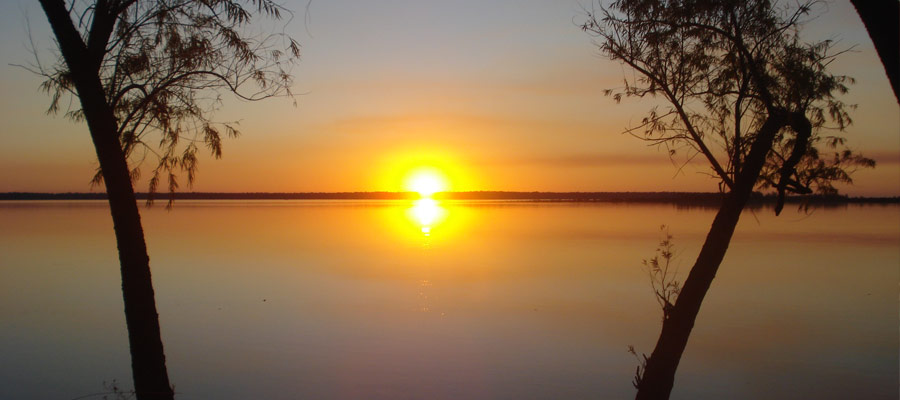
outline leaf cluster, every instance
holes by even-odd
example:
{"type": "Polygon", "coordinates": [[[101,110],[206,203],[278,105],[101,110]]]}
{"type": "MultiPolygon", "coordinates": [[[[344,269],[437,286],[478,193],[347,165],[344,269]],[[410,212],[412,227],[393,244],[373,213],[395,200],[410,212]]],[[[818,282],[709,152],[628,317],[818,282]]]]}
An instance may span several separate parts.
{"type": "Polygon", "coordinates": [[[820,2],[812,0],[785,6],[764,0],[618,0],[596,12],[589,12],[581,28],[596,37],[596,43],[603,54],[626,65],[634,73],[625,77],[622,87],[604,92],[618,102],[628,97],[661,99],[663,105],[653,105],[640,124],[626,130],[632,135],[667,148],[671,156],[684,151],[688,159],[704,157],[723,190],[732,189],[742,170],[758,131],[769,116],[776,112],[804,116],[813,129],[808,136],[788,127],[781,128],[766,158],[764,170],[755,185],[761,188],[777,188],[797,193],[832,193],[835,189],[833,182],[851,182],[850,175],[855,168],[873,166],[875,162],[848,150],[841,134],[852,121],[848,112],[854,107],[841,102],[837,96],[846,93],[853,78],[831,74],[826,67],[844,51],[835,51],[831,40],[808,43],[801,40],[800,30],[820,2]]]}
{"type": "MultiPolygon", "coordinates": [[[[642,264],[647,275],[654,295],[663,312],[663,321],[669,318],[682,287],[680,282],[676,279],[677,275],[677,267],[673,266],[673,261],[676,257],[676,252],[672,236],[667,225],[660,225],[661,238],[652,258],[642,260],[642,264]]],[[[633,345],[628,345],[628,352],[633,355],[638,362],[632,381],[633,387],[640,388],[649,358],[645,353],[638,354],[633,345]]]]}
{"type": "Polygon", "coordinates": [[[681,283],[676,279],[677,275],[677,268],[673,265],[673,261],[676,256],[675,247],[673,241],[673,237],[670,233],[667,225],[660,225],[661,238],[652,258],[642,260],[642,264],[648,275],[649,280],[656,299],[660,306],[663,312],[663,320],[668,319],[670,313],[681,290],[681,283]]]}
{"type": "MultiPolygon", "coordinates": [[[[87,44],[96,39],[94,25],[103,19],[114,18],[113,29],[94,66],[98,71],[108,105],[115,114],[118,138],[129,161],[133,179],[139,179],[143,162],[148,156],[156,161],[151,171],[148,192],[155,193],[162,180],[166,181],[170,194],[179,188],[178,174],[185,174],[189,185],[193,184],[198,164],[198,151],[204,147],[215,159],[222,156],[222,140],[240,135],[236,122],[221,122],[213,119],[213,115],[222,105],[222,93],[230,93],[242,100],[253,101],[274,97],[293,97],[291,71],[300,58],[300,45],[284,32],[280,21],[290,12],[271,0],[97,0],[93,2],[70,0],[67,4],[70,16],[87,44]],[[254,22],[270,24],[270,30],[253,31],[254,22]]],[[[45,67],[35,52],[36,63],[30,69],[46,78],[41,88],[52,96],[48,112],[57,113],[67,95],[77,97],[69,68],[59,54],[51,66],[45,67]]],[[[77,121],[84,119],[82,111],[70,98],[65,116],[77,121]]],[[[103,177],[99,170],[91,182],[100,183],[103,177]]]]}

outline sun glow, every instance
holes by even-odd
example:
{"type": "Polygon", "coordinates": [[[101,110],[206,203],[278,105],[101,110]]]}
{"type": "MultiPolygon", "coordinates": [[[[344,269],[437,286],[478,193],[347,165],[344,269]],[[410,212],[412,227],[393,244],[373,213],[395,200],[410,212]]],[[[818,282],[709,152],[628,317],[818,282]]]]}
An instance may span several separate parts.
{"type": "Polygon", "coordinates": [[[445,175],[438,169],[431,167],[421,167],[410,172],[405,182],[405,186],[407,190],[418,193],[424,199],[430,199],[436,193],[448,190],[448,184],[445,175]]]}
{"type": "Polygon", "coordinates": [[[413,207],[408,210],[409,216],[420,228],[423,235],[430,236],[433,227],[441,223],[445,219],[447,212],[444,208],[440,206],[436,200],[426,198],[414,201],[413,207]]]}

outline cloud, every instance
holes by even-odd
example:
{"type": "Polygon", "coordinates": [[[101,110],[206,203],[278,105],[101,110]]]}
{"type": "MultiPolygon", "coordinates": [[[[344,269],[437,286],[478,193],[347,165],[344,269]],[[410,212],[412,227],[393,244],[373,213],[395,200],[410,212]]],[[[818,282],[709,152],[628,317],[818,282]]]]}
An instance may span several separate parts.
{"type": "Polygon", "coordinates": [[[892,151],[861,151],[860,153],[864,156],[876,160],[876,168],[882,165],[900,164],[900,153],[892,151]]]}
{"type": "Polygon", "coordinates": [[[660,164],[672,164],[673,162],[666,154],[658,152],[646,154],[632,154],[612,153],[543,155],[503,158],[485,160],[484,164],[501,165],[528,165],[579,168],[618,166],[660,164]]]}
{"type": "MultiPolygon", "coordinates": [[[[546,155],[533,155],[517,157],[499,158],[483,161],[487,165],[523,165],[546,166],[573,168],[582,168],[637,165],[653,165],[668,164],[678,166],[686,164],[703,166],[707,164],[706,159],[701,156],[694,157],[687,161],[684,155],[678,155],[673,159],[669,157],[663,152],[648,152],[644,154],[610,153],[585,153],[546,155]]],[[[864,156],[874,159],[878,166],[900,164],[900,153],[887,151],[885,152],[862,152],[864,156]]],[[[827,159],[827,153],[822,155],[827,159]]]]}

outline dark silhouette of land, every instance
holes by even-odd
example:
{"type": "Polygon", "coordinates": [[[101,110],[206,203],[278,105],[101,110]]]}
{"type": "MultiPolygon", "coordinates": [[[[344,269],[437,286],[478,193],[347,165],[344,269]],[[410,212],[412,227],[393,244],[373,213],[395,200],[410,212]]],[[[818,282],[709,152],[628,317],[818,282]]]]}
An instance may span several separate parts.
{"type": "MultiPolygon", "coordinates": [[[[509,200],[543,202],[598,202],[621,203],[665,203],[692,206],[719,206],[724,194],[712,192],[536,192],[498,191],[471,191],[469,192],[447,192],[437,193],[432,197],[438,200],[509,200]]],[[[241,193],[229,192],[176,192],[175,200],[411,200],[420,198],[419,194],[412,192],[245,192],[241,193]]],[[[900,203],[900,197],[851,197],[840,195],[809,195],[807,196],[787,196],[786,202],[794,204],[804,203],[811,204],[896,204],[900,203]]],[[[107,200],[107,193],[73,193],[8,192],[0,194],[0,200],[107,200]]],[[[776,194],[753,193],[748,203],[756,205],[776,204],[777,198],[776,194]]],[[[147,199],[148,193],[136,193],[137,199],[147,199]]]]}

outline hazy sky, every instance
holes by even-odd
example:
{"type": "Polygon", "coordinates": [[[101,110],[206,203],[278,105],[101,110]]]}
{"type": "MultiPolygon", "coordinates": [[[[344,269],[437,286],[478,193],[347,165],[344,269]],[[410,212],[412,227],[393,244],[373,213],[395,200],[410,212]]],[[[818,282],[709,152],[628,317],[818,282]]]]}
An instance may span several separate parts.
{"type": "MultiPolygon", "coordinates": [[[[620,132],[641,118],[649,105],[627,99],[621,106],[601,94],[604,89],[620,85],[624,68],[601,57],[589,37],[577,27],[590,0],[502,0],[408,1],[314,0],[306,11],[307,0],[285,1],[297,14],[288,31],[302,43],[303,60],[295,71],[298,106],[279,99],[258,103],[228,102],[219,115],[226,120],[240,119],[243,137],[225,142],[223,159],[202,158],[194,191],[344,191],[399,190],[402,176],[411,167],[426,164],[447,170],[453,190],[641,191],[714,191],[717,187],[702,164],[678,170],[663,152],[620,132]]],[[[44,114],[50,98],[38,90],[39,78],[11,65],[29,62],[25,19],[29,20],[38,49],[52,48],[49,29],[37,1],[7,0],[0,3],[0,141],[0,191],[86,191],[97,162],[85,125],[44,114]]],[[[858,46],[835,63],[832,70],[858,79],[845,101],[859,105],[847,134],[851,147],[879,161],[877,169],[857,172],[856,185],[845,189],[851,195],[900,195],[900,112],[868,37],[848,1],[834,1],[806,31],[809,37],[838,39],[841,47],[858,46]]],[[[142,181],[136,189],[147,190],[142,181]]]]}

